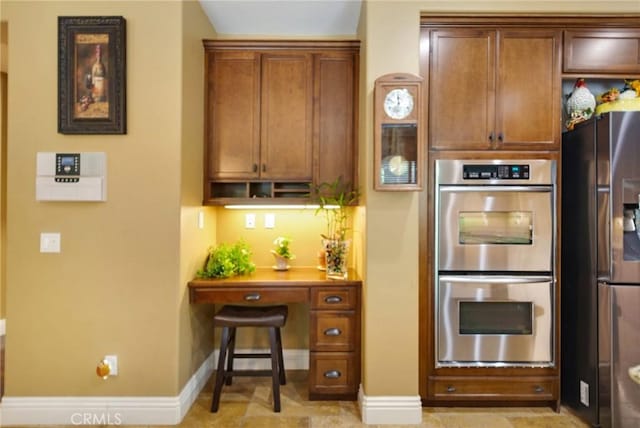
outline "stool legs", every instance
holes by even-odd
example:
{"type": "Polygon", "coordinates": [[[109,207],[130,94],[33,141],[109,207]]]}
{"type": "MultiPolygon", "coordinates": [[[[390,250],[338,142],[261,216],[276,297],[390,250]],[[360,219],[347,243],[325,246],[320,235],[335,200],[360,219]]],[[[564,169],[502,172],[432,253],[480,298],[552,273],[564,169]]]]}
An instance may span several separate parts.
{"type": "Polygon", "coordinates": [[[286,385],[286,378],[284,366],[283,351],[281,336],[281,332],[280,328],[276,328],[276,335],[278,352],[279,372],[279,380],[281,385],[286,385]]]}
{"type": "Polygon", "coordinates": [[[228,327],[224,327],[222,330],[218,363],[214,388],[212,404],[211,408],[211,412],[217,412],[219,407],[220,397],[221,392],[222,388],[226,375],[224,368],[225,361],[225,357],[227,353],[227,349],[229,341],[229,337],[230,333],[228,327]]]}
{"type": "MultiPolygon", "coordinates": [[[[236,331],[236,327],[223,327],[221,334],[220,348],[215,381],[211,409],[211,413],[218,412],[222,388],[224,384],[231,385],[234,373],[233,366],[234,362],[236,331]],[[225,368],[225,359],[226,361],[226,371],[225,368]]],[[[272,389],[274,412],[280,412],[281,408],[280,395],[280,385],[286,385],[286,378],[283,359],[281,332],[279,327],[269,327],[269,336],[271,367],[272,389]]],[[[251,354],[246,354],[245,358],[249,355],[255,356],[251,354]]],[[[262,358],[268,357],[267,353],[262,358]]],[[[242,353],[237,355],[241,357],[242,353]]]]}
{"type": "Polygon", "coordinates": [[[280,384],[282,377],[280,373],[280,363],[281,359],[280,356],[281,348],[278,350],[278,333],[279,329],[275,327],[269,327],[269,336],[271,352],[272,382],[272,391],[274,406],[274,412],[280,412],[280,384]]]}
{"type": "MultiPolygon", "coordinates": [[[[235,352],[236,327],[229,327],[230,333],[228,350],[227,363],[227,373],[233,372],[233,368],[235,352]]],[[[225,385],[231,385],[233,377],[231,376],[225,376],[225,381],[226,379],[225,385]]]]}

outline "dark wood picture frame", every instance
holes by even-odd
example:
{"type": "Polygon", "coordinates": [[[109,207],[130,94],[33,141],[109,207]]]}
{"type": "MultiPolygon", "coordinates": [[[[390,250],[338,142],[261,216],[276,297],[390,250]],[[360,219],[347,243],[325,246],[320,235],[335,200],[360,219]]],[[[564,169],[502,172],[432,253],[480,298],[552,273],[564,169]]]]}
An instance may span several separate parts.
{"type": "Polygon", "coordinates": [[[58,22],[58,132],[64,134],[126,134],[126,42],[125,19],[120,16],[60,16],[58,22]]]}

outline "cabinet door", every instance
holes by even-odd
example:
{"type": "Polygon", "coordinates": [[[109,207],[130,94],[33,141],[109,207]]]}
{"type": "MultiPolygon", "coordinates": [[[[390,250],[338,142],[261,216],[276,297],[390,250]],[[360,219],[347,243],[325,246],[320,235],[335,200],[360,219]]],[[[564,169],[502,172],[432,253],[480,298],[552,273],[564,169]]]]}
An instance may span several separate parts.
{"type": "Polygon", "coordinates": [[[327,53],[316,54],[314,61],[315,82],[314,87],[314,159],[314,183],[333,182],[339,177],[343,176],[343,182],[352,184],[356,182],[354,163],[354,144],[357,140],[355,135],[357,92],[355,85],[355,78],[357,70],[357,55],[352,52],[340,53],[327,53]]]}
{"type": "Polygon", "coordinates": [[[437,30],[431,32],[431,43],[429,97],[429,141],[432,149],[448,150],[486,149],[490,147],[495,121],[495,31],[475,29],[437,30]]]}
{"type": "Polygon", "coordinates": [[[208,68],[207,121],[207,145],[208,173],[209,179],[258,178],[260,123],[260,71],[259,56],[252,52],[232,52],[212,52],[207,55],[208,68]]]}
{"type": "Polygon", "coordinates": [[[528,29],[499,31],[498,46],[498,58],[496,131],[497,135],[496,149],[558,150],[561,133],[561,76],[560,51],[561,31],[528,29]]]}
{"type": "Polygon", "coordinates": [[[262,110],[261,125],[261,154],[260,177],[266,179],[312,180],[312,119],[313,75],[311,55],[307,53],[264,53],[262,59],[261,106],[262,110]]]}
{"type": "Polygon", "coordinates": [[[640,29],[608,29],[606,30],[581,30],[564,32],[564,48],[563,53],[564,59],[563,70],[567,73],[626,73],[635,74],[640,73],[640,29]]]}

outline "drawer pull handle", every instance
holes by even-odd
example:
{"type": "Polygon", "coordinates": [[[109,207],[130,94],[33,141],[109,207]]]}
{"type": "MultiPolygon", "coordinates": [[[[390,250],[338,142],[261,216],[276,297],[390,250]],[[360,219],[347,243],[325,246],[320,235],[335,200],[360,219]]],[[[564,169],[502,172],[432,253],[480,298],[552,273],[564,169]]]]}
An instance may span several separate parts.
{"type": "Polygon", "coordinates": [[[247,301],[256,301],[260,300],[261,296],[259,293],[250,293],[252,294],[247,294],[244,296],[244,300],[247,301]]]}
{"type": "Polygon", "coordinates": [[[327,303],[330,304],[341,303],[343,299],[342,298],[342,297],[335,295],[330,295],[332,296],[328,296],[323,300],[327,303]]]}
{"type": "Polygon", "coordinates": [[[448,393],[452,393],[456,391],[456,388],[453,386],[449,385],[446,390],[448,393]]]}
{"type": "Polygon", "coordinates": [[[338,328],[329,328],[324,331],[324,334],[327,336],[337,336],[341,335],[342,331],[338,328]]]}
{"type": "Polygon", "coordinates": [[[540,393],[544,392],[544,388],[538,385],[536,385],[534,389],[534,390],[536,393],[540,393]]]}
{"type": "Polygon", "coordinates": [[[340,378],[342,374],[341,373],[339,370],[329,370],[331,371],[327,371],[324,373],[324,377],[330,379],[336,379],[340,378]]]}

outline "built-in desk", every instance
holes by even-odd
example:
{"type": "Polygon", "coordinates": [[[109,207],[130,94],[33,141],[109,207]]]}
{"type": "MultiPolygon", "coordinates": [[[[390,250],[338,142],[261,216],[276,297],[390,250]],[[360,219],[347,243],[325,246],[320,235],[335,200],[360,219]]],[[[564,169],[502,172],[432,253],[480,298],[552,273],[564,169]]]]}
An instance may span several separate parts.
{"type": "Polygon", "coordinates": [[[270,268],[259,268],[251,275],[220,279],[195,279],[188,283],[191,303],[225,304],[308,303],[310,308],[309,337],[309,382],[309,400],[342,399],[356,400],[360,379],[361,281],[353,271],[349,271],[349,280],[336,280],[326,279],[325,273],[314,268],[295,268],[281,273],[270,268]]]}

